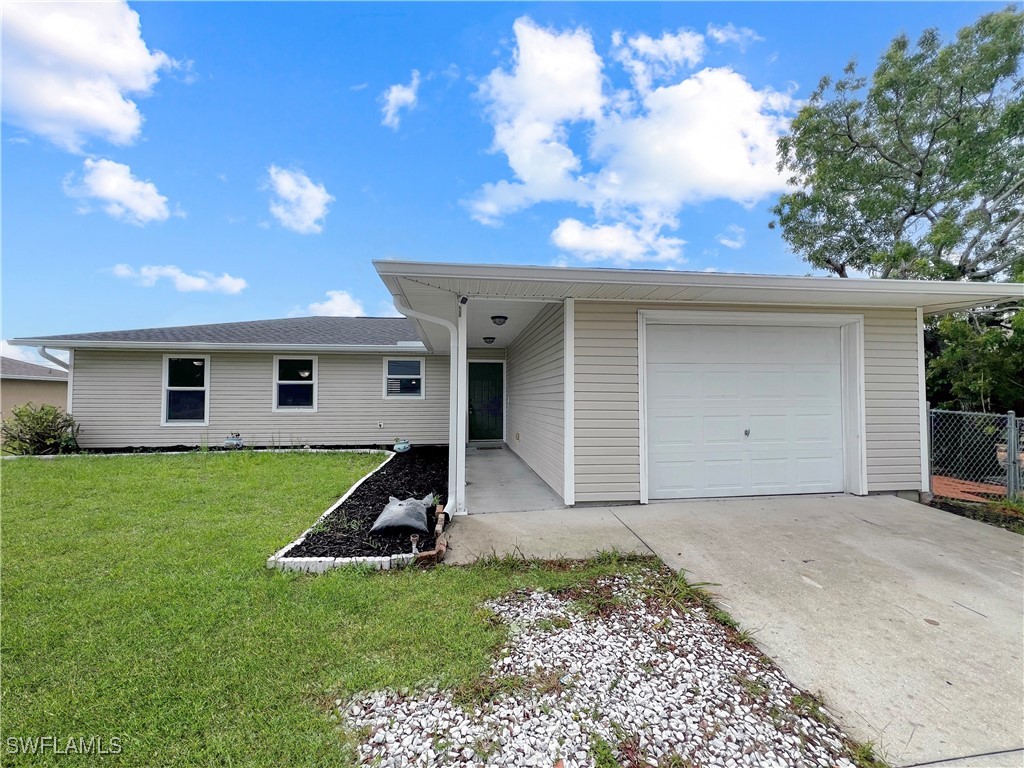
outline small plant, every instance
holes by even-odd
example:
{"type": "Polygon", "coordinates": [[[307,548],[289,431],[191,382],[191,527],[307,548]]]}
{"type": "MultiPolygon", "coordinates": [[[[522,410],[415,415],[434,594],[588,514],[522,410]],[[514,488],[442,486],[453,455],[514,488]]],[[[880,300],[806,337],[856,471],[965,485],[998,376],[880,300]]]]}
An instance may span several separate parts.
{"type": "Polygon", "coordinates": [[[755,678],[742,675],[737,675],[734,679],[740,684],[746,694],[754,698],[758,698],[764,695],[770,691],[769,687],[762,681],[755,678]]]}
{"type": "Polygon", "coordinates": [[[615,751],[609,742],[597,734],[592,734],[590,738],[590,754],[594,761],[595,768],[622,768],[616,756],[615,751]]]}
{"type": "Polygon", "coordinates": [[[793,708],[799,715],[809,717],[821,723],[827,723],[827,719],[822,709],[821,703],[813,696],[801,694],[797,694],[792,699],[791,703],[793,708]]]}
{"type": "Polygon", "coordinates": [[[78,452],[77,438],[80,428],[74,418],[56,406],[28,403],[14,408],[10,417],[2,422],[0,427],[3,443],[3,450],[8,453],[22,455],[52,455],[78,452]]]}

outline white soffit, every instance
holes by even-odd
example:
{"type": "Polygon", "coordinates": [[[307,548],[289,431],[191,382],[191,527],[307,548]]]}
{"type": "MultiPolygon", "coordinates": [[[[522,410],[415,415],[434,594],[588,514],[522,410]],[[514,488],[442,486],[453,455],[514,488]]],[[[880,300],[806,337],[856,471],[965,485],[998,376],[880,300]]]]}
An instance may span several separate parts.
{"type": "Polygon", "coordinates": [[[378,272],[393,294],[399,284],[415,292],[425,289],[448,295],[510,299],[561,299],[569,297],[584,300],[804,306],[808,307],[921,308],[927,313],[937,313],[998,302],[1024,299],[1024,283],[973,283],[758,275],[684,272],[655,270],[588,269],[549,267],[478,265],[385,261],[375,263],[378,272]]]}

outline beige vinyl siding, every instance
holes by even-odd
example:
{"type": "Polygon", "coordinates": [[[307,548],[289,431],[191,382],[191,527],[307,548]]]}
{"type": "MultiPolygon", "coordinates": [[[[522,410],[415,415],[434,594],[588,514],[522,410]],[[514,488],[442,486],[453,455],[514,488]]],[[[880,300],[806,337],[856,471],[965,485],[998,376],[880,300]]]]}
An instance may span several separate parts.
{"type": "MultiPolygon", "coordinates": [[[[577,501],[637,501],[640,495],[639,392],[637,341],[638,309],[679,309],[685,306],[577,301],[575,331],[575,456],[577,501]]],[[[920,438],[917,355],[919,344],[915,310],[836,308],[807,308],[808,313],[855,313],[864,315],[866,438],[868,492],[921,489],[920,438]]],[[[714,306],[686,304],[686,310],[790,312],[801,311],[790,307],[774,309],[750,306],[714,306]]]]}
{"type": "Polygon", "coordinates": [[[40,380],[5,378],[0,381],[0,407],[2,407],[2,416],[5,420],[10,417],[14,408],[31,402],[37,405],[53,405],[65,410],[67,403],[67,380],[58,379],[50,380],[40,380]]]}
{"type": "MultiPolygon", "coordinates": [[[[240,432],[247,445],[293,445],[316,444],[361,445],[389,443],[397,436],[422,444],[448,443],[448,356],[425,356],[425,399],[383,399],[383,354],[318,354],[317,412],[273,412],[273,353],[210,352],[209,426],[161,426],[163,354],[191,355],[171,349],[158,352],[77,350],[74,357],[73,413],[82,426],[80,442],[84,448],[220,444],[229,433],[240,432]]],[[[419,356],[402,350],[393,357],[419,356]]]]}
{"type": "Polygon", "coordinates": [[[564,491],[564,361],[563,357],[564,341],[564,312],[562,304],[553,304],[544,308],[519,335],[507,351],[506,363],[507,405],[507,443],[560,497],[564,491]]]}

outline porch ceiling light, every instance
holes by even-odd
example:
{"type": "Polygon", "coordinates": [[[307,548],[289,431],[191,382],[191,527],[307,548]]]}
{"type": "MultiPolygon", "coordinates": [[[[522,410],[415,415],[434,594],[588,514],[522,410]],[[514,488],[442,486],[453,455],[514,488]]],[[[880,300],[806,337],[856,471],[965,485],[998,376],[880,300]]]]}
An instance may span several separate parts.
{"type": "Polygon", "coordinates": [[[493,344],[496,339],[496,337],[483,337],[483,341],[487,344],[493,344]]]}
{"type": "Polygon", "coordinates": [[[498,326],[504,325],[507,322],[508,318],[507,316],[499,315],[495,315],[490,318],[493,323],[498,326]]]}

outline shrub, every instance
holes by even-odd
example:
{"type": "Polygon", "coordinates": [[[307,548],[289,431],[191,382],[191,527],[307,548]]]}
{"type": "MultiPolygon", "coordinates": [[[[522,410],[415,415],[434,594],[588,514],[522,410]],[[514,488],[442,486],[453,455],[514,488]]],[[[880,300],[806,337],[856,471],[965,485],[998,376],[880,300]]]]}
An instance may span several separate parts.
{"type": "Polygon", "coordinates": [[[80,428],[72,416],[54,405],[38,405],[30,403],[13,408],[10,418],[4,420],[0,429],[2,436],[3,450],[8,453],[26,455],[48,455],[73,452],[78,452],[77,436],[80,428]]]}

